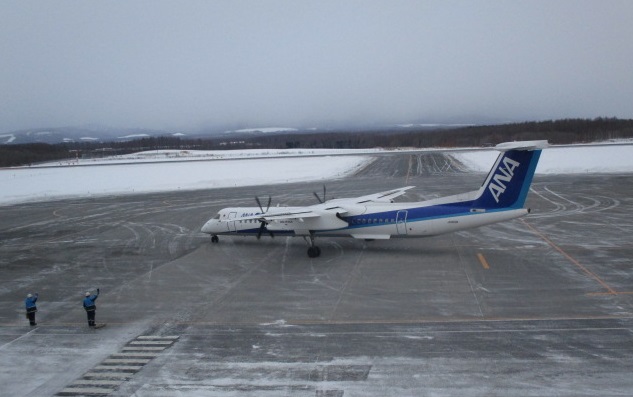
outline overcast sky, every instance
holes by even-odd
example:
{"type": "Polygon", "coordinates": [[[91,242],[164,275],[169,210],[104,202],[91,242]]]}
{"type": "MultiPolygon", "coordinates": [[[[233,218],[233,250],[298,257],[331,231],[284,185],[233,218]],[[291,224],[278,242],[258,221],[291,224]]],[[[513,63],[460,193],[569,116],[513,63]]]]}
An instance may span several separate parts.
{"type": "Polygon", "coordinates": [[[189,130],[208,126],[231,125],[238,127],[306,127],[348,123],[383,123],[432,122],[483,117],[504,120],[539,120],[551,118],[613,116],[633,119],[633,1],[392,1],[270,1],[262,0],[228,1],[0,1],[0,133],[29,128],[87,125],[189,130]]]}

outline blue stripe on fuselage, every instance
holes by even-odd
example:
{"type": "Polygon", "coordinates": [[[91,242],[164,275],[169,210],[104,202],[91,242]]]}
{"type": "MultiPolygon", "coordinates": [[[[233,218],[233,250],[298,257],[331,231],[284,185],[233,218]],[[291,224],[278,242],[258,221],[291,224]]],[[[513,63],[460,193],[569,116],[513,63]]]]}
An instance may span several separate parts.
{"type": "MultiPolygon", "coordinates": [[[[473,201],[464,201],[466,202],[452,203],[422,207],[413,207],[372,213],[355,216],[341,217],[344,220],[349,223],[348,227],[342,229],[322,230],[316,230],[317,233],[336,231],[360,229],[371,227],[388,226],[395,226],[398,212],[405,211],[407,212],[406,222],[409,223],[461,216],[477,215],[481,213],[475,212],[471,212],[473,201]],[[383,222],[379,222],[382,218],[383,222]]],[[[259,232],[259,227],[227,232],[229,234],[257,235],[259,232]]],[[[291,230],[268,231],[268,229],[264,229],[261,235],[266,235],[271,231],[275,235],[293,235],[295,231],[291,230]]],[[[498,212],[513,209],[511,208],[502,208],[494,210],[486,210],[486,213],[498,212]]]]}
{"type": "MultiPolygon", "coordinates": [[[[412,222],[430,220],[459,216],[476,215],[471,210],[473,201],[464,201],[466,202],[444,204],[424,207],[414,207],[388,211],[365,214],[357,216],[341,217],[351,225],[346,229],[355,229],[386,225],[395,225],[398,212],[403,211],[407,212],[406,222],[412,222]],[[383,222],[379,222],[382,218],[383,222]]],[[[507,210],[503,209],[487,211],[485,212],[493,212],[507,210]]]]}

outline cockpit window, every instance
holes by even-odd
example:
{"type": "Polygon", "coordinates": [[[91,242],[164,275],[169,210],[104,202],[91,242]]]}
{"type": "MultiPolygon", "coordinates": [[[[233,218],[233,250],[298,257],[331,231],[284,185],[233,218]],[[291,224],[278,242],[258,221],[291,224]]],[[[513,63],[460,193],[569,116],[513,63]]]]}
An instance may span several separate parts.
{"type": "Polygon", "coordinates": [[[217,220],[221,219],[220,218],[220,214],[219,213],[212,219],[217,220]]]}

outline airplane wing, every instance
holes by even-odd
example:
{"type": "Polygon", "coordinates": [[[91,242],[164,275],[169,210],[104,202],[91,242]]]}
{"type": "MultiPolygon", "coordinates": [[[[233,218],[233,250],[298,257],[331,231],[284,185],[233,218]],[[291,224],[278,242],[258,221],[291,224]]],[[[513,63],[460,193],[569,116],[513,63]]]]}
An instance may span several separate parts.
{"type": "Polygon", "coordinates": [[[295,210],[280,212],[272,212],[261,214],[230,219],[222,220],[225,222],[231,222],[237,220],[243,221],[254,220],[266,222],[274,220],[308,218],[318,217],[322,215],[308,209],[308,207],[303,208],[299,208],[295,210]]]}
{"type": "MultiPolygon", "coordinates": [[[[327,229],[338,228],[347,226],[347,222],[340,218],[349,212],[351,207],[357,204],[372,203],[389,203],[394,198],[403,195],[408,190],[416,186],[407,186],[401,188],[354,198],[345,198],[329,200],[324,203],[305,207],[296,207],[283,211],[275,212],[274,210],[263,214],[258,214],[245,217],[240,217],[239,220],[255,220],[266,223],[283,220],[297,220],[301,222],[307,222],[313,225],[314,229],[318,229],[322,228],[327,229]]],[[[225,221],[229,222],[235,219],[225,221]]]]}
{"type": "Polygon", "coordinates": [[[290,211],[281,213],[267,214],[260,215],[257,219],[266,222],[277,220],[288,220],[297,219],[311,225],[311,230],[332,229],[347,227],[349,223],[341,218],[350,212],[350,208],[358,204],[372,203],[391,203],[393,198],[403,195],[407,191],[415,186],[408,186],[402,188],[376,193],[355,198],[350,198],[334,199],[318,205],[297,209],[297,211],[290,211]]]}
{"type": "Polygon", "coordinates": [[[279,213],[265,214],[253,217],[254,218],[262,221],[266,221],[287,219],[308,218],[312,218],[321,216],[322,215],[310,210],[299,210],[297,211],[292,211],[279,213]]]}
{"type": "Polygon", "coordinates": [[[395,198],[404,194],[406,190],[416,187],[414,186],[408,186],[402,188],[381,192],[364,196],[359,197],[355,199],[350,199],[356,204],[360,204],[370,202],[382,202],[389,203],[395,198]]]}
{"type": "Polygon", "coordinates": [[[292,230],[297,234],[306,235],[311,231],[318,230],[340,229],[348,226],[348,223],[341,218],[341,214],[348,212],[340,207],[336,206],[329,208],[316,208],[306,207],[293,209],[286,211],[261,214],[245,217],[240,217],[239,220],[253,220],[266,223],[267,227],[269,231],[292,230]]]}

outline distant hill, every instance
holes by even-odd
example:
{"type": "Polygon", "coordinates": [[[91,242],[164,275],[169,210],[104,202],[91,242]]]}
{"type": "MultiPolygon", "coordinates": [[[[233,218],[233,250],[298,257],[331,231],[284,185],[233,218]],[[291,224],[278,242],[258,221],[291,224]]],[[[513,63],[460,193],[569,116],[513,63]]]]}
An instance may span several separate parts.
{"type": "Polygon", "coordinates": [[[536,140],[547,140],[553,144],[583,143],[633,138],[633,119],[596,118],[592,119],[569,119],[480,126],[456,126],[419,124],[378,128],[363,131],[353,130],[302,130],[283,127],[252,128],[190,134],[145,130],[104,130],[71,128],[32,130],[0,135],[6,144],[0,144],[0,167],[15,166],[78,157],[89,158],[151,150],[175,149],[180,150],[214,150],[264,148],[275,149],[298,148],[327,148],[342,149],[416,147],[465,147],[492,146],[503,141],[536,140]]]}
{"type": "Polygon", "coordinates": [[[251,127],[247,128],[235,127],[224,128],[220,127],[203,129],[198,131],[171,131],[144,129],[120,129],[94,126],[84,127],[62,127],[29,129],[14,131],[8,133],[0,134],[0,145],[10,144],[14,145],[19,144],[42,143],[50,144],[71,143],[89,143],[124,142],[146,138],[169,137],[177,137],[183,139],[222,139],[227,137],[238,138],[250,138],[276,135],[293,134],[315,134],[337,132],[341,131],[361,133],[383,131],[388,130],[394,132],[406,132],[416,130],[427,130],[448,129],[467,126],[473,126],[473,124],[411,123],[384,126],[385,125],[344,128],[337,127],[311,128],[277,127],[251,127]]]}
{"type": "Polygon", "coordinates": [[[183,134],[177,135],[177,133],[168,133],[164,131],[140,129],[115,129],[82,127],[62,127],[58,128],[43,128],[14,131],[9,133],[0,134],[0,144],[18,144],[41,143],[54,144],[74,142],[104,142],[123,141],[164,135],[183,136],[183,134]]]}

